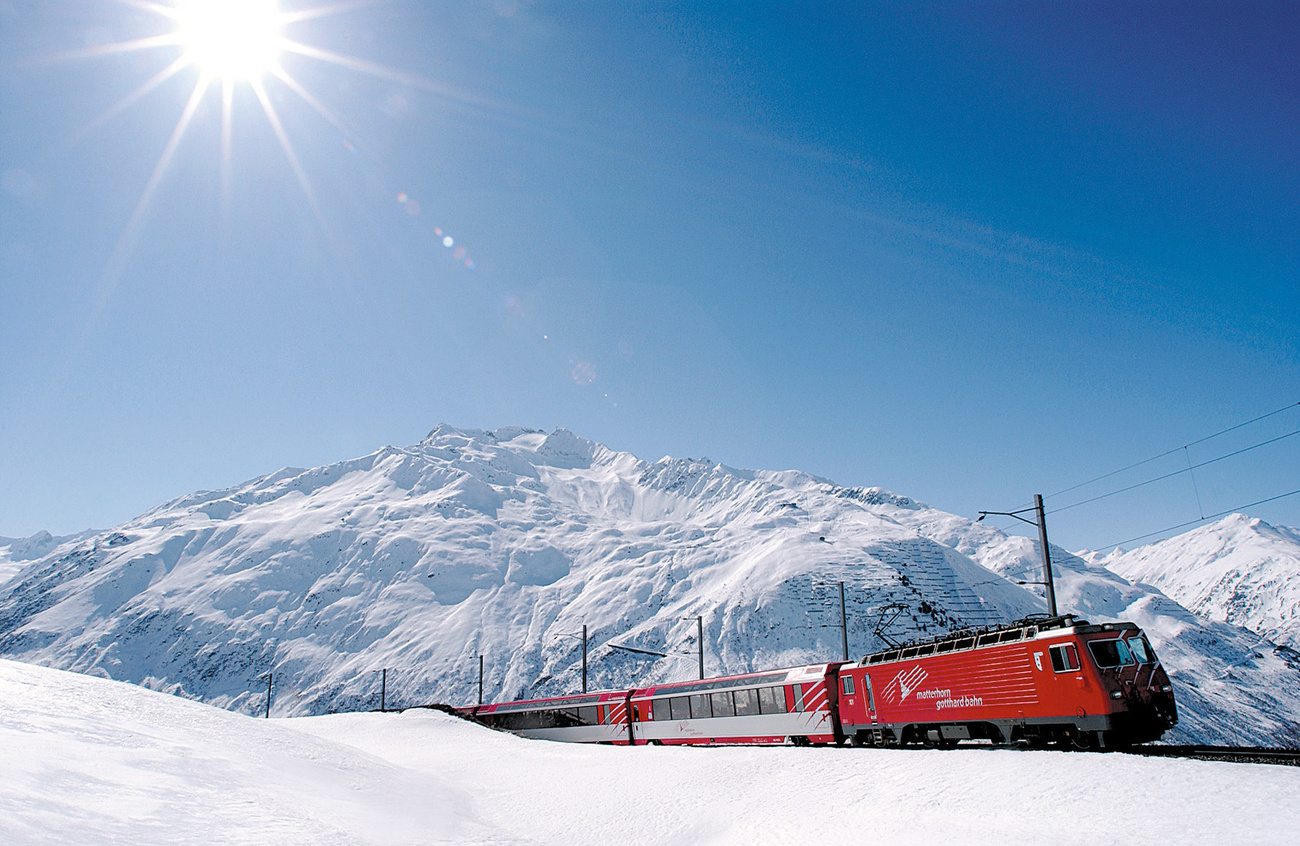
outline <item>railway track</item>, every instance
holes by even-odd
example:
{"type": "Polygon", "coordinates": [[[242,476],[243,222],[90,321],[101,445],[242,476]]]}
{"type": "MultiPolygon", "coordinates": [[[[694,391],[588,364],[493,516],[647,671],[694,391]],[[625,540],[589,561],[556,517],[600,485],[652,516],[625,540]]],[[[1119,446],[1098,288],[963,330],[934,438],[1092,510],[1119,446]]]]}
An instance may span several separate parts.
{"type": "Polygon", "coordinates": [[[1244,747],[1203,746],[1198,745],[1176,746],[1136,746],[1123,751],[1128,754],[1158,757],[1177,757],[1201,760],[1226,761],[1244,763],[1259,763],[1294,766],[1300,766],[1300,751],[1287,749],[1244,747]]]}

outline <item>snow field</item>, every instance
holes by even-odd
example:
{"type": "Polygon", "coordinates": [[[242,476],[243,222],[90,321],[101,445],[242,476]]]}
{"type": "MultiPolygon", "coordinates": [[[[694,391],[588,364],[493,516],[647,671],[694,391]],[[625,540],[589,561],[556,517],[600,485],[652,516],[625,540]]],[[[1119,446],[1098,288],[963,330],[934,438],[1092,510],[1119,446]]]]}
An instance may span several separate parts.
{"type": "Polygon", "coordinates": [[[296,731],[281,720],[262,721],[130,685],[0,660],[0,842],[8,845],[125,843],[319,844],[475,842],[480,836],[466,812],[471,797],[436,773],[398,767],[358,750],[296,731]]]}
{"type": "Polygon", "coordinates": [[[1291,843],[1299,820],[1300,768],[1105,755],[977,750],[945,752],[774,748],[622,748],[561,745],[493,732],[433,711],[260,720],[119,683],[0,659],[0,843],[223,843],[494,844],[1035,843],[1092,844],[1141,838],[1166,843],[1291,843]]]}

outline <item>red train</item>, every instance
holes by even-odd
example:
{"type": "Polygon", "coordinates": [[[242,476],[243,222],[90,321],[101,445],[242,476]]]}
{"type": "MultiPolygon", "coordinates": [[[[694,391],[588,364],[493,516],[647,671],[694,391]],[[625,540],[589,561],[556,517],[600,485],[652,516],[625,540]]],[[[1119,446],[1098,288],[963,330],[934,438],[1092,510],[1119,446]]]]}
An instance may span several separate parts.
{"type": "Polygon", "coordinates": [[[963,741],[1105,749],[1153,741],[1178,722],[1171,682],[1139,627],[1127,622],[1093,625],[1068,615],[1045,619],[1026,619],[1005,627],[960,633],[875,653],[856,663],[838,662],[624,690],[470,707],[463,711],[486,725],[537,738],[618,744],[822,744],[951,746],[963,741]]]}

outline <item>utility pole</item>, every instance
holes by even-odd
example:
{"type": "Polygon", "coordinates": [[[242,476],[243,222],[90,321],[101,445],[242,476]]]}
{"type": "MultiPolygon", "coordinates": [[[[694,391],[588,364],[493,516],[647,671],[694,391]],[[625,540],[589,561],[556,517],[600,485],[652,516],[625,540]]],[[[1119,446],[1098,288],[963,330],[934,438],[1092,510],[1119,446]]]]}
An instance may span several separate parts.
{"type": "Polygon", "coordinates": [[[478,657],[479,659],[478,697],[478,704],[480,707],[483,703],[483,687],[484,665],[484,657],[481,653],[478,657]]]}
{"type": "Polygon", "coordinates": [[[1058,616],[1052,575],[1043,501],[1041,494],[1035,494],[1035,504],[1041,553],[1043,564],[1049,615],[1053,617],[1058,616]]]}
{"type": "Polygon", "coordinates": [[[273,674],[268,671],[268,680],[266,701],[265,718],[269,720],[271,706],[272,694],[272,684],[273,674]]]}
{"type": "Polygon", "coordinates": [[[587,644],[588,634],[588,628],[585,623],[582,628],[582,692],[587,694],[588,684],[588,648],[587,644]]]}
{"type": "Polygon", "coordinates": [[[847,662],[849,659],[849,654],[847,634],[847,623],[845,603],[844,581],[839,581],[839,595],[841,611],[843,650],[843,660],[847,662]]]}
{"type": "Polygon", "coordinates": [[[387,671],[385,667],[381,672],[381,704],[380,711],[383,712],[386,710],[386,675],[387,671]]]}
{"type": "Polygon", "coordinates": [[[1059,616],[1055,596],[1043,502],[1042,494],[1034,494],[1034,507],[1011,512],[981,511],[976,522],[982,521],[988,515],[1008,516],[1037,527],[1044,574],[1044,582],[1032,582],[1022,581],[1018,584],[1045,584],[1049,616],[1054,617],[1059,616]],[[1031,521],[1020,515],[1031,510],[1035,511],[1036,521],[1031,521]]]}
{"type": "Polygon", "coordinates": [[[702,681],[705,677],[704,654],[704,644],[702,620],[702,616],[697,616],[697,630],[699,653],[699,677],[702,681]]]}

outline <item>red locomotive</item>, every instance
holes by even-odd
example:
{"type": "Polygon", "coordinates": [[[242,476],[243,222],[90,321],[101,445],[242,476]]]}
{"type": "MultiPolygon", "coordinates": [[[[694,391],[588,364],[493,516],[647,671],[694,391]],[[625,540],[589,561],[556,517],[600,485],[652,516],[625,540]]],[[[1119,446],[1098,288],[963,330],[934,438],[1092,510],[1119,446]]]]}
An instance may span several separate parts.
{"type": "Polygon", "coordinates": [[[464,712],[488,725],[544,739],[622,744],[820,744],[953,746],[964,740],[1027,745],[1060,744],[1078,748],[1107,749],[1156,740],[1178,720],[1170,681],[1141,630],[1130,622],[1095,625],[1067,616],[1023,620],[1005,627],[960,633],[875,653],[856,663],[839,662],[648,687],[466,708],[464,712]]]}
{"type": "Polygon", "coordinates": [[[1170,680],[1138,626],[1127,622],[1092,625],[1069,616],[1023,621],[1010,626],[976,633],[968,632],[871,654],[856,664],[840,668],[840,730],[857,745],[953,745],[960,740],[983,739],[997,744],[1016,743],[1039,745],[1051,742],[1102,749],[1157,740],[1178,721],[1170,680]]]}

